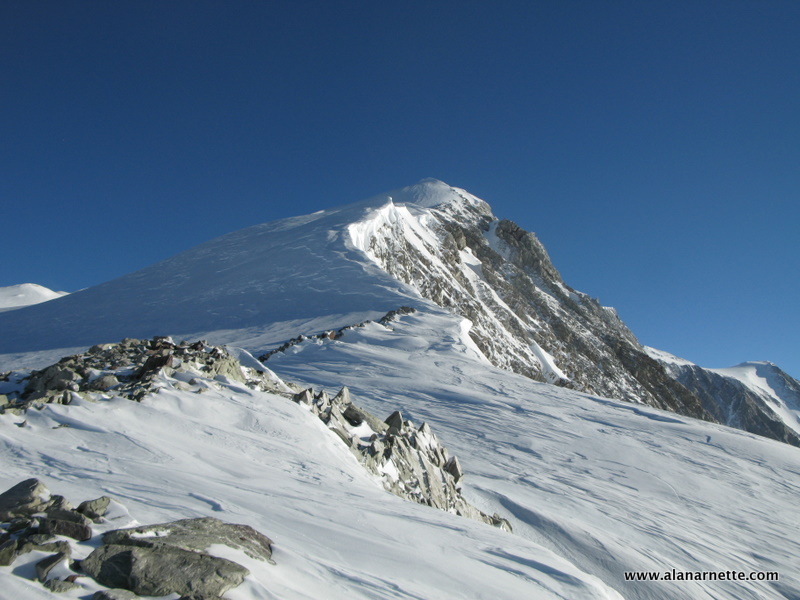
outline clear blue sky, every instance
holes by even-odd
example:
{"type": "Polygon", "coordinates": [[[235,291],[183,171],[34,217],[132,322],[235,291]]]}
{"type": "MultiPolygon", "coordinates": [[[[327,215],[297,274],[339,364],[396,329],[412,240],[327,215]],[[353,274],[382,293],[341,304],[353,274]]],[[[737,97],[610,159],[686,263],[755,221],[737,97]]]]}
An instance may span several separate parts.
{"type": "Polygon", "coordinates": [[[616,308],[641,341],[713,368],[750,360],[771,360],[800,378],[798,298],[800,243],[800,1],[678,1],[356,2],[304,1],[6,0],[0,3],[0,198],[3,237],[0,285],[33,282],[68,292],[126,274],[216,236],[249,225],[347,203],[433,176],[488,200],[497,214],[538,233],[568,284],[616,308]]]}

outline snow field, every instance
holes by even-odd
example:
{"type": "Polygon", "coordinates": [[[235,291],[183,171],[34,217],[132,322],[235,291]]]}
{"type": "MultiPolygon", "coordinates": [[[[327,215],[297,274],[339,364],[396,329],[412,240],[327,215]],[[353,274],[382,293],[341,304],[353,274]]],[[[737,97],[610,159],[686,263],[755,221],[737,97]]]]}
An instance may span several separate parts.
{"type": "Polygon", "coordinates": [[[355,330],[339,340],[319,345],[303,345],[295,355],[275,355],[268,365],[282,377],[316,386],[348,384],[355,399],[379,416],[397,408],[416,423],[427,421],[453,456],[458,456],[466,473],[463,495],[481,510],[510,517],[516,535],[545,546],[631,599],[794,598],[800,593],[793,557],[800,555],[800,531],[795,508],[800,486],[800,451],[796,448],[735,430],[646,407],[591,396],[530,381],[482,363],[464,353],[459,320],[449,314],[417,313],[403,317],[389,334],[375,327],[355,330]],[[624,571],[666,569],[689,570],[779,571],[780,582],[625,582],[624,571]],[[406,337],[414,338],[417,350],[409,352],[406,337]]]}
{"type": "MultiPolygon", "coordinates": [[[[274,540],[274,565],[248,561],[252,573],[243,585],[225,594],[231,600],[306,598],[620,598],[603,584],[537,544],[486,525],[400,499],[384,491],[379,481],[367,474],[341,442],[318,419],[288,399],[216,380],[191,391],[175,389],[176,380],[161,378],[162,390],[139,403],[119,398],[101,398],[29,411],[26,420],[10,415],[0,415],[0,455],[5,466],[0,483],[6,489],[23,478],[40,477],[50,489],[76,503],[105,494],[120,502],[134,519],[116,526],[156,523],[197,516],[212,516],[231,522],[249,524],[274,540]]],[[[14,577],[20,566],[0,568],[0,578],[21,598],[42,598],[37,588],[14,577]]],[[[98,586],[81,578],[84,590],[64,594],[64,598],[80,598],[98,586]]]]}

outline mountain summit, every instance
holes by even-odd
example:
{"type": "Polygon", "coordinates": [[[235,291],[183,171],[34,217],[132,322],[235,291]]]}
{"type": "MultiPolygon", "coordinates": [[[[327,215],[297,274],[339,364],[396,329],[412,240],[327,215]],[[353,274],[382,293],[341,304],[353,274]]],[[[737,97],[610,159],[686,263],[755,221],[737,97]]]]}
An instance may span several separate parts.
{"type": "Polygon", "coordinates": [[[235,343],[261,354],[299,333],[310,335],[375,318],[403,305],[426,311],[441,310],[460,316],[465,339],[476,358],[535,380],[723,423],[800,446],[800,433],[786,423],[797,422],[793,408],[775,412],[768,401],[749,398],[733,406],[720,383],[710,384],[703,368],[692,376],[644,348],[612,309],[566,284],[536,236],[506,219],[497,219],[488,203],[459,188],[434,179],[429,179],[346,206],[255,226],[219,237],[147,268],[57,300],[0,315],[0,353],[23,352],[117,341],[125,337],[200,336],[220,343],[235,343]]]}

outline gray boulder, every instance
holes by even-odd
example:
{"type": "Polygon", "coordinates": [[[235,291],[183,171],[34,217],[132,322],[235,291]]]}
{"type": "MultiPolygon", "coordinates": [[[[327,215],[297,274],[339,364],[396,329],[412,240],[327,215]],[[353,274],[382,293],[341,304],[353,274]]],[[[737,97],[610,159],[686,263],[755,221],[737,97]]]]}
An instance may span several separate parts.
{"type": "Polygon", "coordinates": [[[96,521],[103,517],[106,513],[111,500],[111,498],[107,496],[102,496],[102,497],[89,501],[84,501],[78,506],[77,511],[93,521],[96,521]]]}
{"type": "Polygon", "coordinates": [[[40,522],[39,530],[41,533],[53,535],[62,535],[80,541],[86,541],[92,538],[93,533],[91,527],[86,524],[67,520],[46,518],[40,522]]]}
{"type": "Polygon", "coordinates": [[[59,541],[48,543],[37,543],[29,539],[21,538],[16,540],[11,539],[0,545],[0,566],[9,566],[20,556],[34,550],[53,553],[62,553],[69,554],[71,550],[68,542],[64,541],[59,541]]]}
{"type": "Polygon", "coordinates": [[[139,596],[128,590],[124,589],[111,589],[98,591],[91,597],[91,600],[138,600],[139,596]]]}
{"type": "Polygon", "coordinates": [[[388,427],[388,433],[395,434],[400,433],[403,428],[404,422],[402,415],[400,411],[395,411],[384,421],[388,427]]]}
{"type": "Polygon", "coordinates": [[[43,584],[45,588],[55,593],[62,593],[75,589],[82,587],[80,585],[74,582],[67,580],[52,579],[47,581],[43,584]]]}
{"type": "Polygon", "coordinates": [[[191,551],[203,552],[213,544],[223,544],[235,549],[240,549],[252,558],[271,562],[271,548],[272,540],[249,526],[226,523],[214,518],[186,519],[168,523],[110,531],[103,535],[103,542],[107,544],[155,548],[169,546],[191,551]]]}
{"type": "Polygon", "coordinates": [[[143,596],[162,596],[174,593],[182,595],[219,596],[230,589],[240,585],[249,572],[246,568],[231,561],[199,552],[163,545],[151,547],[109,544],[101,546],[80,563],[83,570],[101,584],[115,588],[123,588],[143,596]]]}
{"type": "Polygon", "coordinates": [[[120,382],[115,375],[109,374],[105,374],[92,381],[88,386],[90,390],[99,391],[106,391],[116,386],[120,385],[120,382]]]}
{"type": "Polygon", "coordinates": [[[41,582],[45,582],[50,571],[59,564],[69,559],[69,553],[61,552],[60,553],[52,555],[41,560],[35,566],[35,570],[37,575],[37,579],[41,582]]]}
{"type": "Polygon", "coordinates": [[[17,484],[0,495],[0,521],[8,521],[15,517],[26,517],[45,510],[51,503],[51,496],[49,490],[39,479],[31,478],[17,484]]]}

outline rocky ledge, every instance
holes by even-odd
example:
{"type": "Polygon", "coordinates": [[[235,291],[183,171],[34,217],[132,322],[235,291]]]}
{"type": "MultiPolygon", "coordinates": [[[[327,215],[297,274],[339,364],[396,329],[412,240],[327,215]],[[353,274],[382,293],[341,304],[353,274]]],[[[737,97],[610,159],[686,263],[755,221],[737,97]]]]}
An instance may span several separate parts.
{"type": "Polygon", "coordinates": [[[141,596],[161,596],[176,594],[187,600],[213,600],[242,583],[250,571],[236,562],[210,554],[207,549],[218,544],[272,564],[272,540],[247,525],[229,524],[213,518],[185,519],[167,523],[104,531],[100,545],[95,544],[95,527],[108,528],[107,514],[113,501],[109,496],[83,502],[76,508],[62,496],[53,495],[39,479],[29,479],[19,483],[0,495],[0,566],[12,565],[26,554],[36,551],[49,554],[35,563],[35,576],[49,591],[60,592],[82,588],[81,580],[88,578],[108,589],[95,592],[91,600],[132,600],[141,596]]]}

